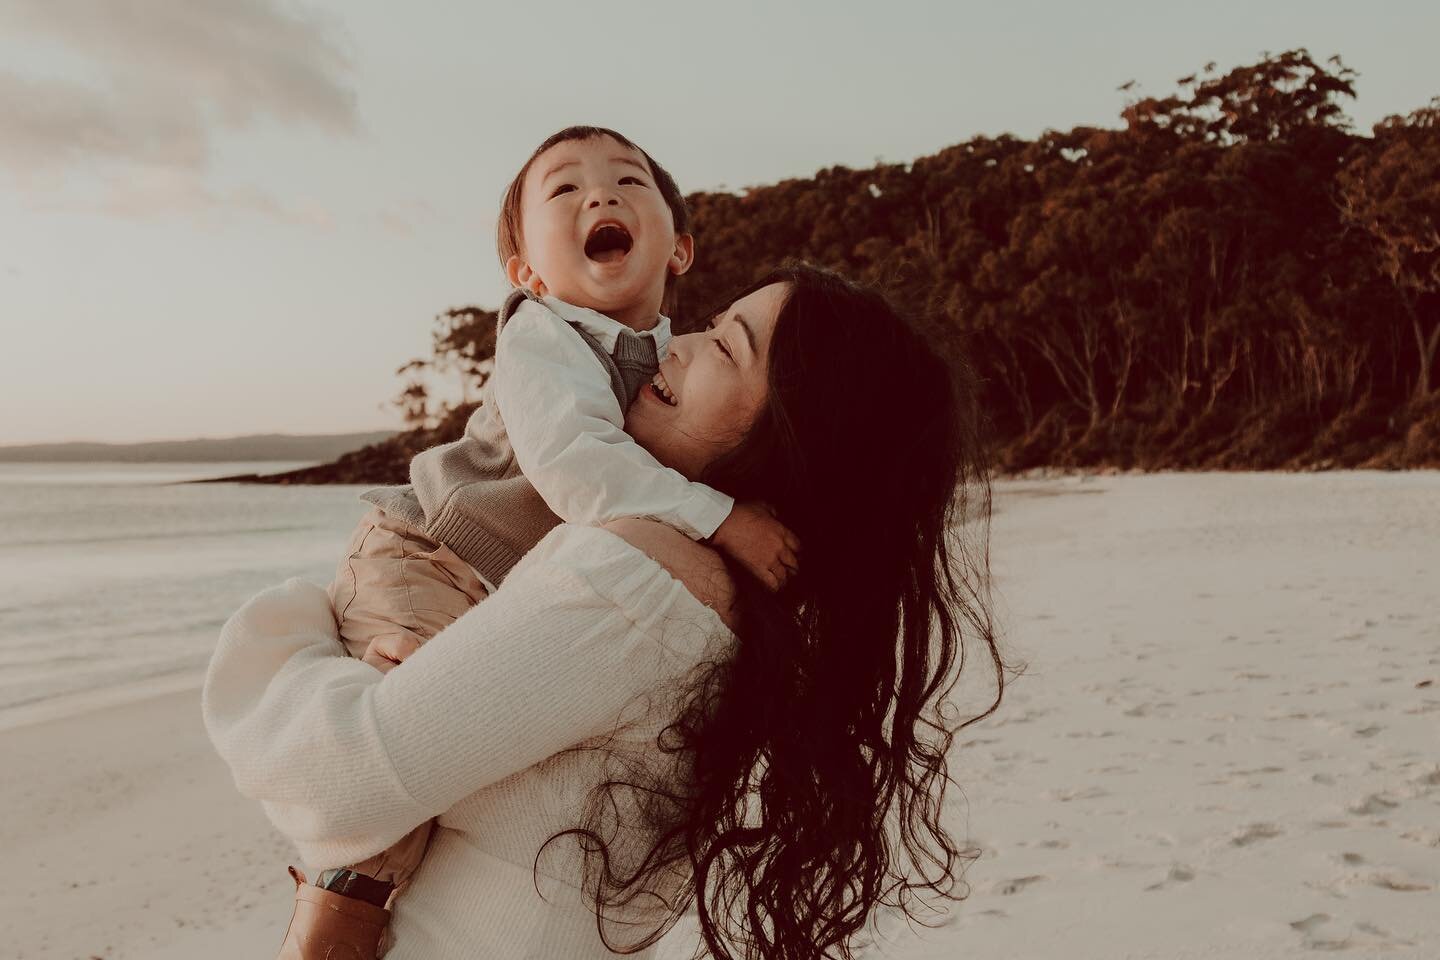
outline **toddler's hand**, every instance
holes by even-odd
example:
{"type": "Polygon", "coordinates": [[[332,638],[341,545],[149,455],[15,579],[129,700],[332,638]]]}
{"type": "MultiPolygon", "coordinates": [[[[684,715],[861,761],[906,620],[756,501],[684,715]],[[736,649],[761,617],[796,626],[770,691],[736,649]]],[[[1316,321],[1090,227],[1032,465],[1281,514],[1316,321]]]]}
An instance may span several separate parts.
{"type": "Polygon", "coordinates": [[[388,672],[419,649],[419,644],[410,636],[388,635],[372,640],[361,660],[384,673],[388,672]]]}
{"type": "Polygon", "coordinates": [[[795,534],[776,519],[772,508],[760,501],[743,501],[735,504],[730,514],[710,538],[714,545],[732,557],[773,591],[778,591],[798,568],[799,541],[795,534]]]}

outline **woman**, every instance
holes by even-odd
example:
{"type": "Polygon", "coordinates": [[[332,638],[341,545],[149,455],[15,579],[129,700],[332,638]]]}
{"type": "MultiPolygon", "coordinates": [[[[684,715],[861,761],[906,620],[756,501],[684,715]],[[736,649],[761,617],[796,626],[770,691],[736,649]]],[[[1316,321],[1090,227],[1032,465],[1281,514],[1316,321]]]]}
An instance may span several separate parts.
{"type": "Polygon", "coordinates": [[[458,957],[607,957],[610,949],[645,952],[693,904],[713,956],[786,958],[844,955],[877,904],[910,905],[917,889],[952,898],[962,856],[939,821],[954,727],[941,716],[968,642],[981,642],[995,671],[997,707],[1004,682],[987,608],[988,491],[969,388],[959,404],[948,369],[880,295],[813,267],[793,266],[773,273],[740,296],[702,332],[675,338],[662,370],[675,403],[645,388],[630,409],[626,429],[661,462],[739,498],[766,499],[804,546],[800,569],[777,594],[669,528],[644,520],[552,530],[496,592],[387,675],[341,655],[324,591],[296,580],[258,596],[228,623],[205,683],[205,722],[243,792],[258,799],[315,869],[362,860],[437,814],[440,829],[392,921],[393,960],[458,957]],[[967,549],[957,519],[974,520],[979,544],[967,549]]]}

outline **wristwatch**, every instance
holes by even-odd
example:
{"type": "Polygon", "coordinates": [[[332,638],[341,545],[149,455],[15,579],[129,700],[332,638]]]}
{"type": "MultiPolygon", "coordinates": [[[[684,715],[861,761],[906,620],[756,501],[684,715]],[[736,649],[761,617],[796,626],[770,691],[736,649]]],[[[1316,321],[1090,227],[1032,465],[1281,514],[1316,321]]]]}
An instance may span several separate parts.
{"type": "Polygon", "coordinates": [[[384,908],[394,888],[393,884],[363,875],[348,869],[328,870],[318,878],[317,887],[384,908]]]}

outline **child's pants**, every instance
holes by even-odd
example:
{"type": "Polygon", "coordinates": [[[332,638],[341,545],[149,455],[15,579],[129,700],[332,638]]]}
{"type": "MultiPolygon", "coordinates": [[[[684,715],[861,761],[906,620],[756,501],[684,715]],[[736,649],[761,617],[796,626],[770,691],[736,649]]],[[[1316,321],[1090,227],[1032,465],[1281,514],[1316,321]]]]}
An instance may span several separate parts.
{"type": "MultiPolygon", "coordinates": [[[[342,640],[351,656],[362,659],[371,641],[386,635],[406,635],[421,645],[489,595],[475,570],[447,547],[429,540],[423,532],[374,508],[359,522],[329,590],[342,640]]],[[[413,875],[424,854],[434,822],[424,823],[385,851],[349,869],[401,887],[413,875]]]]}

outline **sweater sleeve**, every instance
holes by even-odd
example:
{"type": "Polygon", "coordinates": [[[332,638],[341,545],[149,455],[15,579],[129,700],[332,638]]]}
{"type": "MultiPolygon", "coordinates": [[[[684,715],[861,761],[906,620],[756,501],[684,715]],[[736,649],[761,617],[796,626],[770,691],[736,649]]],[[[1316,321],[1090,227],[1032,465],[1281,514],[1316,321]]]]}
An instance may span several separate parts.
{"type": "Polygon", "coordinates": [[[261,801],[273,823],[296,843],[308,864],[340,865],[375,854],[458,800],[569,747],[616,728],[629,701],[697,663],[709,641],[730,634],[719,619],[658,564],[609,531],[561,525],[513,570],[503,586],[386,675],[342,653],[327,596],[318,586],[296,579],[257,595],[226,623],[207,673],[201,702],[206,728],[243,794],[261,801]]]}
{"type": "Polygon", "coordinates": [[[521,471],[555,514],[570,523],[595,525],[624,517],[650,517],[666,523],[693,539],[709,538],[732,511],[733,498],[661,464],[623,430],[624,415],[600,366],[568,323],[540,304],[526,300],[500,331],[492,380],[493,396],[521,471]]]}

